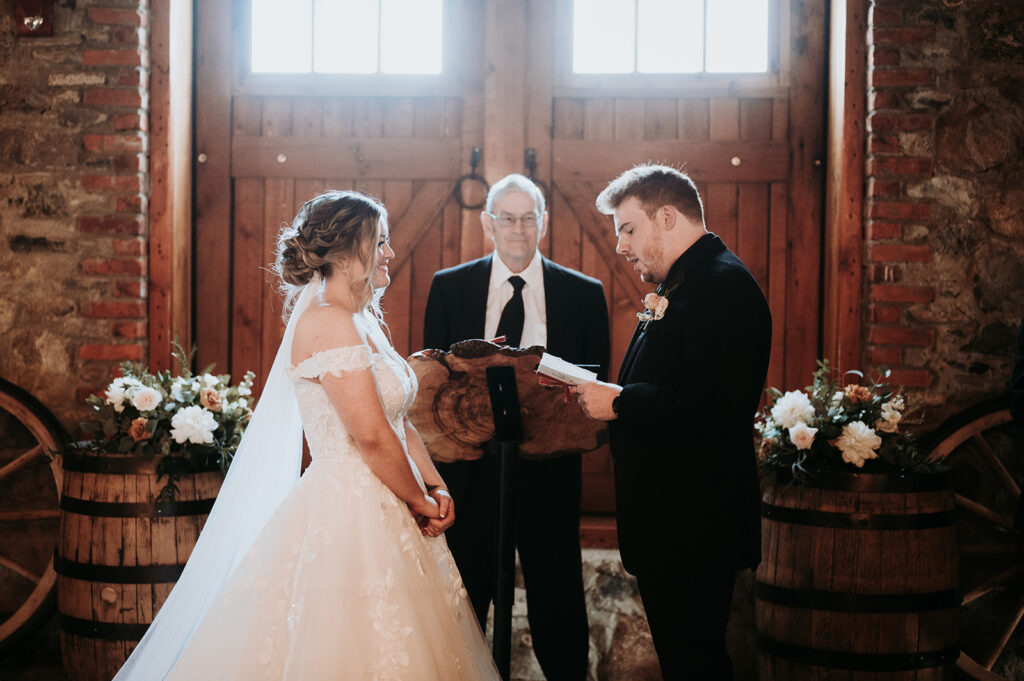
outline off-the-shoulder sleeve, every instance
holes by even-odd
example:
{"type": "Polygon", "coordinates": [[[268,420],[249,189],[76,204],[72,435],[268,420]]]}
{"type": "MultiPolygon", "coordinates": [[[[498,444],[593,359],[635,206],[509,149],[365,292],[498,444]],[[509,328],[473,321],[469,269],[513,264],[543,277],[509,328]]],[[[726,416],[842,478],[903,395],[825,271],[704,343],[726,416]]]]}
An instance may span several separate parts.
{"type": "Polygon", "coordinates": [[[359,345],[340,347],[317,352],[290,370],[293,377],[310,379],[319,378],[327,374],[336,376],[345,371],[358,371],[373,367],[374,359],[372,351],[368,345],[359,345]]]}

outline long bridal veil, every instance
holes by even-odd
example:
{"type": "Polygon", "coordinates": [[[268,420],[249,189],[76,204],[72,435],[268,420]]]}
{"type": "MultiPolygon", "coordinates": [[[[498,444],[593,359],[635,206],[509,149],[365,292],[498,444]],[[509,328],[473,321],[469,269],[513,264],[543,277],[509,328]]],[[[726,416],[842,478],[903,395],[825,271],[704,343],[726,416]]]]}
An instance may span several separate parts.
{"type": "Polygon", "coordinates": [[[304,287],[292,312],[265,386],[211,512],[180,578],[137,647],[115,677],[113,681],[157,681],[165,678],[226,581],[299,476],[302,444],[302,426],[293,384],[288,372],[296,322],[313,298],[321,282],[316,279],[304,287]]]}

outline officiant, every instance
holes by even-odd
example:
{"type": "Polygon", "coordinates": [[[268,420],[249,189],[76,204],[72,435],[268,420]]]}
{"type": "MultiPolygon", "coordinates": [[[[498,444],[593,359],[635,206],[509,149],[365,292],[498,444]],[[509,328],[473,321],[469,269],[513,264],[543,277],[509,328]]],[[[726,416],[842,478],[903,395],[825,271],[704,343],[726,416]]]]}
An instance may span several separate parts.
{"type": "MultiPolygon", "coordinates": [[[[511,347],[544,346],[548,352],[574,363],[598,365],[602,380],[607,374],[609,355],[609,317],[601,282],[544,258],[537,248],[549,225],[544,196],[537,185],[523,175],[511,174],[492,185],[480,217],[485,236],[495,245],[493,254],[435,273],[426,305],[424,346],[447,350],[451,344],[467,339],[504,337],[511,347]]],[[[535,655],[548,681],[584,681],[587,671],[589,634],[584,596],[579,538],[581,491],[581,454],[572,454],[539,461],[519,460],[514,484],[515,542],[526,590],[528,617],[535,655]]],[[[496,530],[498,515],[498,458],[487,455],[479,460],[436,465],[454,499],[459,518],[446,536],[481,626],[485,626],[487,611],[494,597],[497,574],[496,530]]]]}

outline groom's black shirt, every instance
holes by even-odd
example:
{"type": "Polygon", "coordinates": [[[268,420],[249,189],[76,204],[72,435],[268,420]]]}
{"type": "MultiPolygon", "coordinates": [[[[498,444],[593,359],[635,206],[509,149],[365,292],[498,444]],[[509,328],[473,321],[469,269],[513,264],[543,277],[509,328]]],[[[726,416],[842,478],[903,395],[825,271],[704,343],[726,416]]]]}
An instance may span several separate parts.
{"type": "Polygon", "coordinates": [[[670,300],[664,318],[637,327],[616,381],[624,387],[615,407],[620,417],[610,423],[611,448],[615,466],[616,498],[620,550],[625,567],[634,574],[648,573],[698,560],[736,567],[754,566],[760,560],[759,499],[752,431],[753,420],[765,382],[771,346],[771,316],[764,295],[750,272],[716,235],[706,234],[677,259],[658,292],[670,300]]]}

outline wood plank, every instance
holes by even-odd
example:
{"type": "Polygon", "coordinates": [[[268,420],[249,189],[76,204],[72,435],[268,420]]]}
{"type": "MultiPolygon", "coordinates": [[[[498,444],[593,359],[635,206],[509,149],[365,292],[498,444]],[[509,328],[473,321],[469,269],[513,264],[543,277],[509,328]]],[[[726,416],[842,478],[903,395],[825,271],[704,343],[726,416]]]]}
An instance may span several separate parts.
{"type": "MultiPolygon", "coordinates": [[[[459,176],[470,171],[470,161],[473,148],[478,147],[483,150],[484,128],[484,99],[481,94],[469,93],[463,100],[460,167],[459,176]]],[[[467,261],[478,257],[491,250],[492,245],[489,241],[485,244],[480,218],[481,208],[461,210],[460,262],[467,261]]],[[[486,193],[481,188],[479,201],[483,203],[486,193]]],[[[483,168],[478,168],[477,173],[482,172],[483,168]]]]}
{"type": "Polygon", "coordinates": [[[441,267],[446,268],[454,266],[460,263],[460,240],[462,232],[462,224],[461,219],[462,210],[453,198],[444,205],[442,223],[442,256],[441,267]]]}
{"type": "Polygon", "coordinates": [[[772,139],[772,115],[773,103],[771,99],[755,98],[745,98],[740,101],[739,119],[740,139],[747,141],[766,141],[772,139]]]}
{"type": "MultiPolygon", "coordinates": [[[[393,261],[389,268],[391,281],[382,303],[393,346],[402,356],[408,356],[412,350],[410,341],[412,326],[424,324],[422,319],[413,319],[410,314],[411,302],[411,268],[396,268],[393,261]]],[[[395,217],[406,213],[414,196],[414,183],[410,181],[396,180],[386,180],[384,184],[384,194],[385,204],[388,208],[391,233],[391,242],[397,256],[410,256],[400,250],[398,235],[401,229],[397,224],[395,217]]]]}
{"type": "Polygon", "coordinates": [[[709,138],[714,141],[726,141],[740,139],[739,100],[734,98],[715,98],[710,100],[709,109],[709,138]]]}
{"type": "Polygon", "coordinates": [[[586,99],[584,104],[583,137],[589,140],[609,140],[614,139],[615,125],[615,101],[610,98],[586,99]]]}
{"type": "Polygon", "coordinates": [[[425,137],[448,137],[446,127],[450,113],[445,106],[449,100],[433,98],[421,98],[413,101],[413,136],[420,138],[425,137]]]}
{"type": "Polygon", "coordinates": [[[825,262],[824,271],[823,352],[839,371],[859,368],[861,358],[862,264],[864,177],[864,152],[867,67],[866,43],[868,6],[866,0],[847,0],[831,10],[831,36],[843,36],[845,40],[832,40],[830,47],[831,74],[829,80],[828,152],[825,211],[825,262]]]}
{"type": "MultiPolygon", "coordinates": [[[[773,183],[770,188],[769,225],[768,300],[772,316],[772,338],[771,355],[766,385],[783,389],[792,389],[799,386],[786,386],[785,381],[785,338],[786,298],[788,271],[787,225],[788,209],[787,186],[783,183],[773,183]]],[[[806,384],[806,380],[798,385],[801,387],[806,384]]]]}
{"type": "Polygon", "coordinates": [[[307,97],[294,98],[291,125],[291,134],[298,136],[319,136],[323,134],[323,120],[324,114],[323,100],[319,98],[307,97]]]}
{"type": "Polygon", "coordinates": [[[620,140],[643,140],[646,124],[646,100],[637,98],[620,98],[615,100],[615,139],[620,140]]]}
{"type": "Polygon", "coordinates": [[[821,290],[820,269],[823,204],[821,193],[825,140],[822,128],[820,87],[824,80],[826,20],[824,2],[803,2],[791,4],[792,44],[801,46],[800,59],[793,59],[792,76],[793,101],[790,108],[789,141],[792,162],[789,192],[789,234],[791,274],[787,296],[787,317],[782,321],[787,327],[786,383],[790,385],[804,385],[815,369],[819,344],[820,325],[816,316],[806,312],[819,309],[821,290]]]}
{"type": "Polygon", "coordinates": [[[409,260],[413,251],[432,226],[434,218],[438,215],[451,193],[452,184],[444,182],[424,182],[403,213],[391,222],[392,235],[391,239],[396,255],[390,267],[392,274],[399,272],[409,260]]]}
{"type": "Polygon", "coordinates": [[[678,109],[678,132],[680,139],[691,140],[707,140],[709,127],[709,103],[707,99],[700,99],[684,98],[679,100],[678,109]]]}
{"type": "Polygon", "coordinates": [[[321,122],[322,134],[329,137],[348,137],[352,135],[353,102],[351,98],[328,98],[323,101],[321,122]]]}
{"type": "MultiPolygon", "coordinates": [[[[262,118],[260,131],[263,137],[284,137],[292,134],[292,119],[294,101],[290,98],[263,98],[262,103],[262,118]]],[[[236,127],[236,133],[243,134],[247,131],[236,127]]]]}
{"type": "Polygon", "coordinates": [[[556,189],[549,208],[550,216],[551,248],[549,257],[557,263],[576,270],[580,270],[582,255],[582,232],[578,221],[571,208],[562,195],[556,189]]]}
{"type": "Polygon", "coordinates": [[[523,151],[526,146],[526,86],[527,42],[525,2],[485,2],[485,62],[488,66],[484,73],[484,117],[486,134],[483,140],[483,175],[493,181],[513,172],[521,172],[523,165],[523,151]]]}
{"type": "Polygon", "coordinates": [[[460,144],[454,139],[420,139],[412,137],[367,138],[361,137],[297,137],[269,138],[240,134],[233,139],[232,165],[235,178],[268,177],[309,178],[332,177],[450,180],[460,175],[460,144]],[[278,160],[281,154],[285,161],[278,160]]]}
{"type": "Polygon", "coordinates": [[[558,98],[554,100],[553,127],[553,138],[557,140],[566,139],[578,140],[583,138],[584,127],[583,123],[584,117],[583,100],[577,99],[558,98]]]}
{"type": "Polygon", "coordinates": [[[738,229],[736,253],[752,273],[767,296],[768,284],[769,185],[762,183],[743,183],[738,185],[738,229]]]}
{"type": "Polygon", "coordinates": [[[232,338],[230,350],[230,366],[218,368],[239,377],[247,371],[261,372],[260,347],[263,313],[260,270],[264,251],[263,244],[263,182],[257,179],[242,179],[235,182],[235,196],[232,283],[232,338]]]}
{"type": "Polygon", "coordinates": [[[149,225],[148,320],[148,365],[152,372],[171,369],[172,340],[178,339],[186,347],[192,344],[191,314],[192,244],[192,98],[193,8],[191,3],[153,3],[150,10],[150,167],[149,225]]]}
{"type": "Polygon", "coordinates": [[[593,189],[584,184],[558,184],[556,190],[568,204],[581,227],[585,238],[589,238],[600,253],[602,258],[610,265],[615,279],[624,290],[626,296],[640,301],[647,292],[641,288],[639,280],[631,270],[627,272],[625,259],[615,253],[615,238],[610,222],[605,216],[598,214],[591,197],[596,195],[593,189]]]}
{"type": "MultiPolygon", "coordinates": [[[[295,197],[295,181],[288,179],[273,179],[265,181],[263,221],[263,241],[261,262],[266,269],[260,270],[262,319],[260,349],[260,363],[256,379],[256,386],[261,391],[269,374],[284,332],[283,301],[279,291],[279,281],[272,269],[277,247],[277,238],[283,226],[292,224],[295,197]]],[[[241,375],[234,375],[236,381],[241,379],[241,375]]]]}
{"type": "Polygon", "coordinates": [[[371,137],[380,137],[383,133],[383,101],[379,98],[364,97],[353,100],[352,126],[352,135],[358,138],[371,137]]]}
{"type": "MultiPolygon", "coordinates": [[[[195,148],[197,155],[204,154],[206,161],[195,166],[195,265],[198,279],[211,291],[229,291],[231,276],[230,237],[232,187],[230,174],[232,41],[224,39],[224,29],[232,25],[232,3],[201,3],[196,8],[196,114],[195,148]]],[[[201,297],[197,302],[195,313],[196,324],[195,335],[198,347],[197,363],[201,366],[215,361],[225,367],[229,357],[230,298],[226,295],[201,297]]]]}
{"type": "Polygon", "coordinates": [[[382,106],[383,113],[382,132],[385,137],[410,137],[415,135],[414,104],[412,98],[395,98],[384,100],[382,106]]]}
{"type": "Polygon", "coordinates": [[[566,180],[590,179],[608,181],[632,165],[647,161],[656,161],[679,167],[685,164],[685,170],[695,181],[716,182],[761,182],[784,181],[789,178],[789,144],[774,142],[693,142],[666,140],[656,141],[641,141],[613,140],[596,145],[587,140],[555,139],[553,143],[554,163],[554,177],[566,180]],[[751,159],[736,166],[732,165],[731,158],[751,159]]]}
{"type": "MultiPolygon", "coordinates": [[[[446,206],[426,220],[429,224],[427,231],[411,255],[410,267],[405,268],[411,271],[410,320],[410,339],[409,353],[423,348],[424,327],[421,321],[425,319],[425,314],[427,299],[434,273],[442,267],[442,217],[447,207],[446,201],[446,206]]],[[[447,202],[453,202],[454,200],[449,196],[447,202]]]]}
{"type": "Polygon", "coordinates": [[[678,122],[677,100],[673,98],[653,98],[646,101],[644,140],[660,140],[677,138],[678,122]]]}
{"type": "Polygon", "coordinates": [[[705,222],[708,230],[718,235],[730,249],[736,251],[738,246],[738,194],[737,183],[710,183],[705,196],[705,222]]]}

